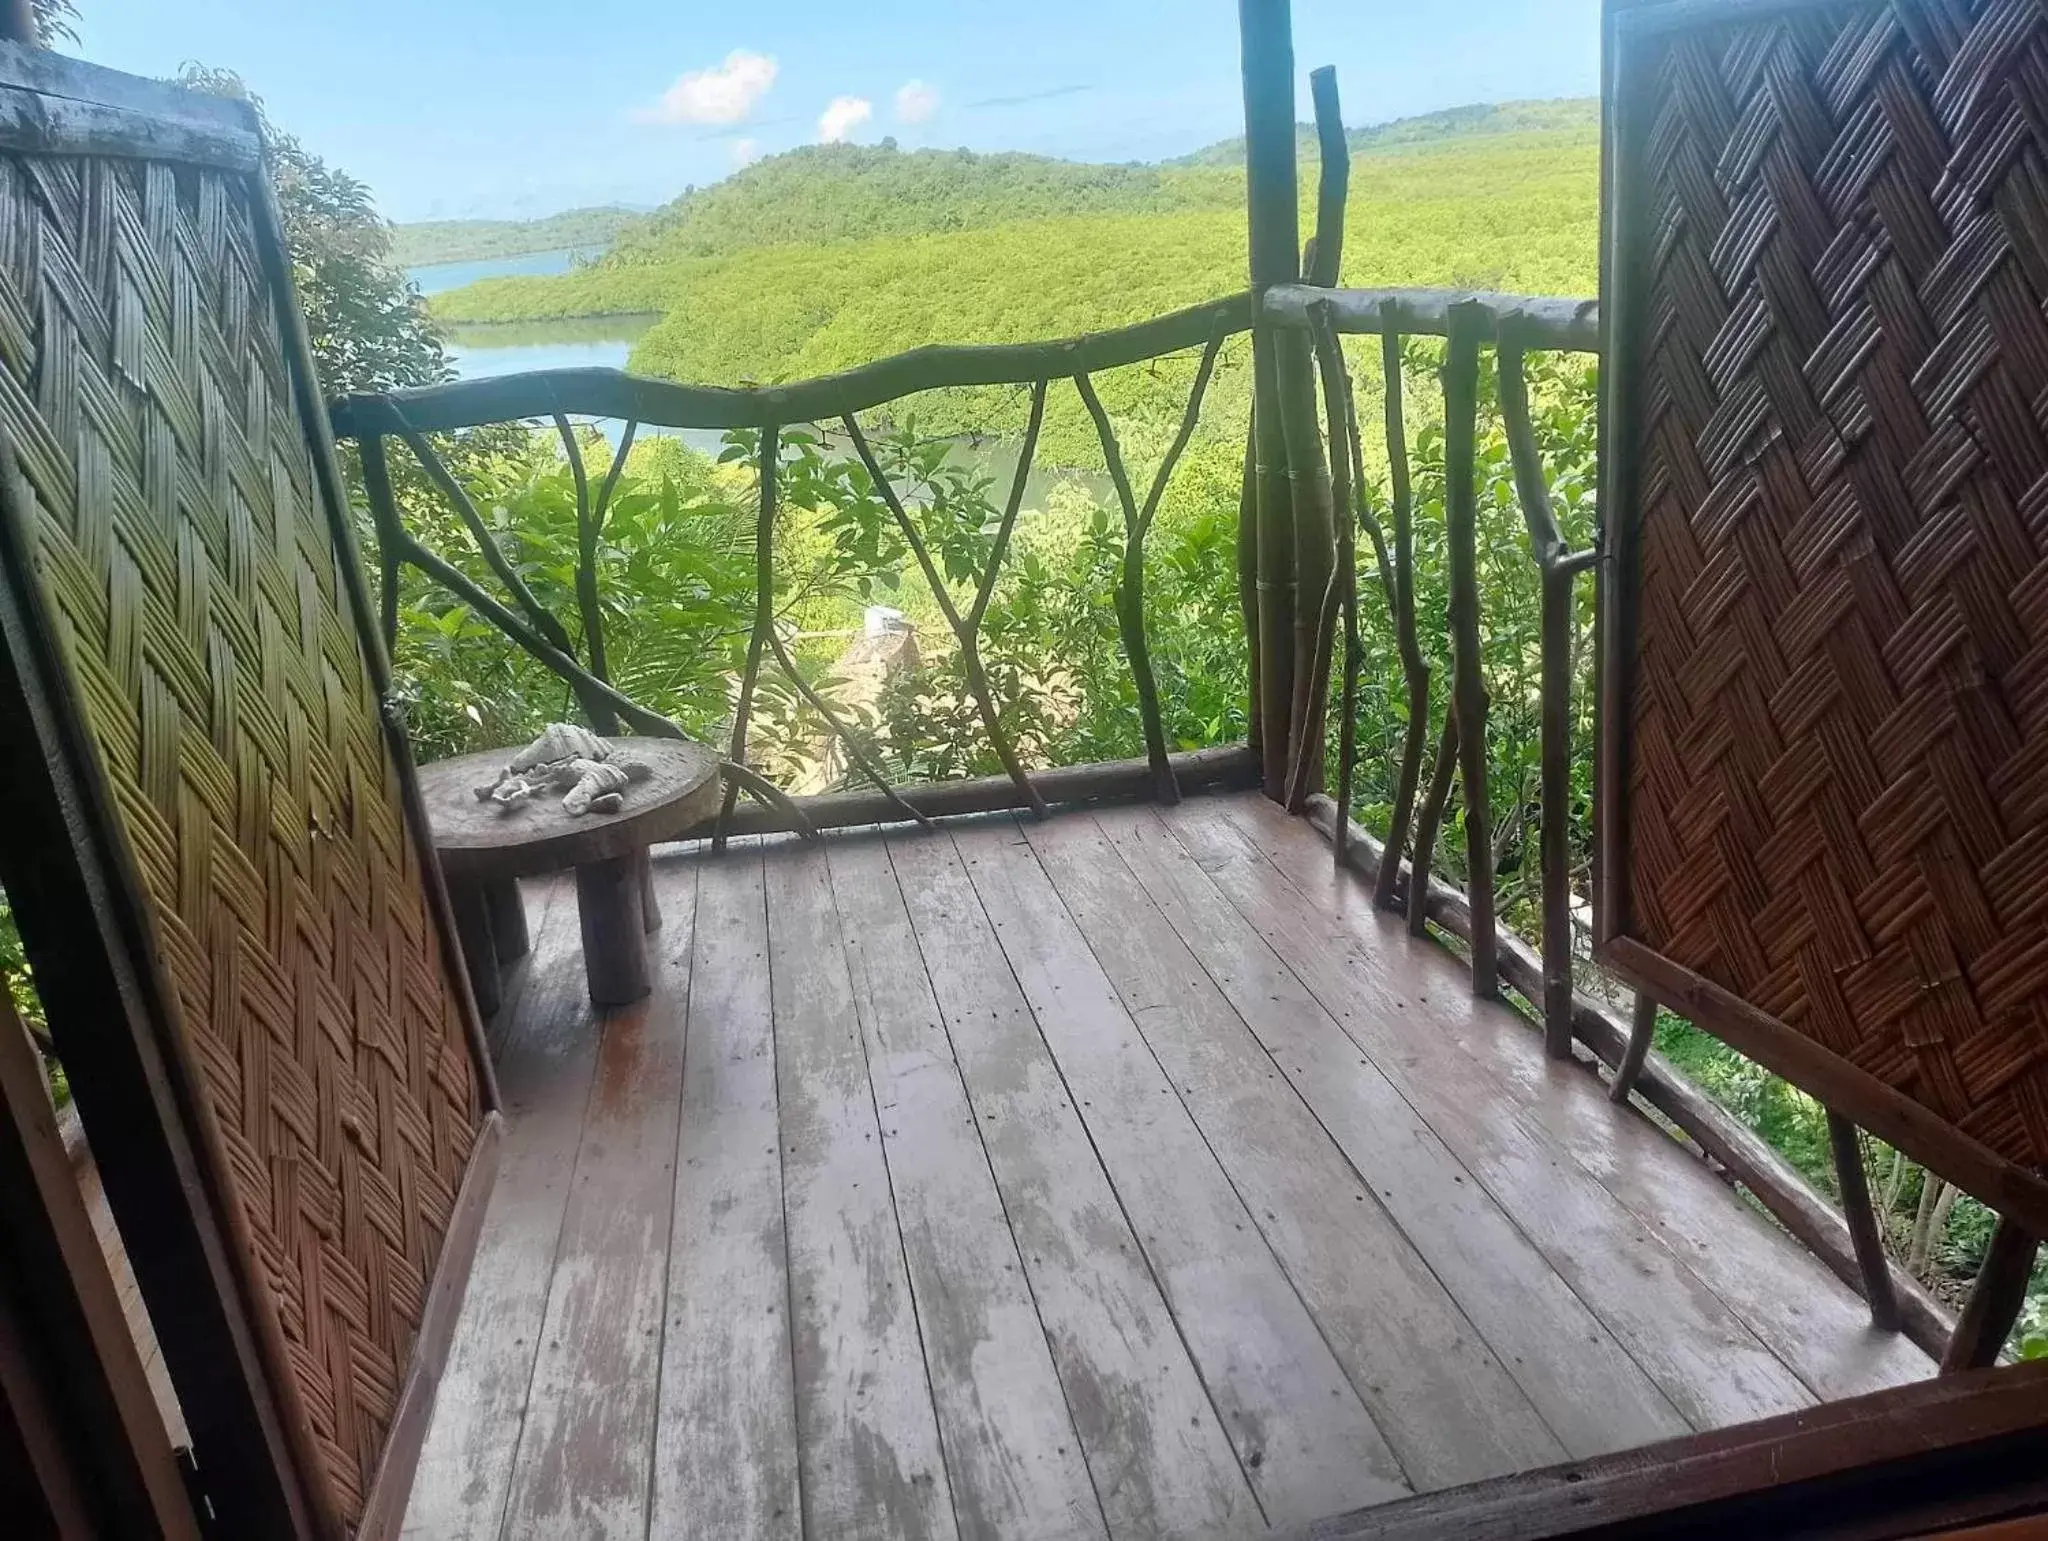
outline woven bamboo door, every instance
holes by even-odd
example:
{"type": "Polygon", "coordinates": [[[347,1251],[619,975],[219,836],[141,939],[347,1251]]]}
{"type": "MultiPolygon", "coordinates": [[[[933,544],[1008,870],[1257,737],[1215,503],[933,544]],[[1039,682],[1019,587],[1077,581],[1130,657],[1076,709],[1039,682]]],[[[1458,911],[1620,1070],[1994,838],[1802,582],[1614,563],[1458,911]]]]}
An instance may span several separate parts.
{"type": "Polygon", "coordinates": [[[5,624],[1,862],[71,1081],[191,1428],[200,1479],[226,1533],[254,1536],[383,1534],[398,1520],[488,1183],[497,1116],[435,869],[424,853],[409,760],[378,708],[384,680],[254,129],[245,110],[3,45],[0,57],[0,619],[5,624]]]}
{"type": "Polygon", "coordinates": [[[1598,942],[1603,959],[1792,1081],[2041,1234],[2048,1234],[2048,652],[2048,15],[2036,0],[1868,0],[1854,4],[1621,5],[1609,11],[1609,197],[1606,521],[1614,562],[1606,585],[1598,942]]]}

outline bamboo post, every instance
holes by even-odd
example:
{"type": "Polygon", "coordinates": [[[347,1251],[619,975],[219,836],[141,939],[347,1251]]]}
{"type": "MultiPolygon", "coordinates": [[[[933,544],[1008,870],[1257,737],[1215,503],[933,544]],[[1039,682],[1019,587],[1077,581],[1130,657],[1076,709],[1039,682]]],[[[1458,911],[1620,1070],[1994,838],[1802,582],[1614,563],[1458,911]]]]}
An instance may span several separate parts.
{"type": "MultiPolygon", "coordinates": [[[[1409,719],[1390,817],[1387,848],[1393,857],[1383,865],[1375,886],[1375,903],[1384,908],[1393,908],[1400,853],[1407,842],[1420,776],[1430,717],[1430,667],[1421,649],[1415,611],[1413,508],[1403,405],[1403,378],[1396,301],[1388,300],[1382,304],[1382,363],[1393,532],[1394,625],[1408,696],[1409,719]]],[[[1428,860],[1419,858],[1416,871],[1428,871],[1428,860]]]]}
{"type": "Polygon", "coordinates": [[[1900,1309],[1881,1232],[1871,1197],[1859,1133],[1853,1121],[1829,1109],[1827,1121],[1842,1210],[1849,1230],[1873,1327],[1883,1332],[1897,1332],[1901,1325],[1900,1309]]]}
{"type": "Polygon", "coordinates": [[[1452,710],[1459,719],[1459,752],[1467,851],[1468,895],[1473,924],[1472,965],[1474,994],[1483,998],[1497,997],[1494,873],[1489,800],[1486,726],[1488,703],[1481,663],[1481,626],[1476,547],[1476,446],[1480,344],[1488,328],[1484,306],[1466,301],[1450,307],[1448,353],[1444,376],[1445,412],[1445,501],[1454,673],[1452,710]]]}
{"type": "Polygon", "coordinates": [[[1941,1368],[1943,1375],[1995,1366],[2022,1310],[2039,1244],[2037,1238],[2008,1217],[2001,1217],[1941,1368]]]}
{"type": "Polygon", "coordinates": [[[360,440],[359,451],[364,487],[377,536],[380,580],[380,628],[387,652],[395,647],[398,631],[400,555],[402,543],[402,524],[391,485],[384,436],[372,433],[360,440]]]}
{"type": "MultiPolygon", "coordinates": [[[[780,428],[774,424],[763,429],[757,457],[758,507],[756,534],[756,613],[735,708],[727,760],[735,766],[745,766],[752,703],[768,638],[774,623],[773,586],[773,538],[779,474],[780,428]]],[[[726,828],[737,799],[740,781],[729,777],[713,837],[713,850],[722,853],[726,846],[726,828]]]]}
{"type": "MultiPolygon", "coordinates": [[[[1254,593],[1257,601],[1259,738],[1266,795],[1283,801],[1291,748],[1290,717],[1295,696],[1295,521],[1287,475],[1287,446],[1279,397],[1281,340],[1271,328],[1254,328],[1254,476],[1257,492],[1254,593]]],[[[1239,0],[1246,144],[1250,284],[1254,299],[1269,286],[1296,281],[1300,254],[1293,48],[1289,0],[1239,0]]]]}
{"type": "Polygon", "coordinates": [[[1318,671],[1317,660],[1329,656],[1324,643],[1324,618],[1330,607],[1325,603],[1334,567],[1334,523],[1330,466],[1325,457],[1309,340],[1305,334],[1289,329],[1277,339],[1278,393],[1282,416],[1290,500],[1294,518],[1293,659],[1285,804],[1290,812],[1302,812],[1308,792],[1321,790],[1328,668],[1318,671]]]}

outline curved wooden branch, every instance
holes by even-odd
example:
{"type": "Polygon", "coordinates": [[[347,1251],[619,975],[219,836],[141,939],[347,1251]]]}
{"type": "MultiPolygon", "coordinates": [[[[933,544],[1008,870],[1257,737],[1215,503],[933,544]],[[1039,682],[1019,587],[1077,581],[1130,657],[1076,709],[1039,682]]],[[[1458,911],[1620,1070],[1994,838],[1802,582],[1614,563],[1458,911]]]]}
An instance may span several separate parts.
{"type": "Polygon", "coordinates": [[[1421,650],[1415,612],[1414,579],[1413,504],[1403,409],[1403,376],[1396,303],[1389,299],[1383,309],[1382,362],[1385,401],[1384,422],[1389,466],[1393,533],[1393,582],[1390,589],[1394,629],[1408,694],[1409,718],[1390,816],[1387,848],[1394,856],[1377,877],[1373,901],[1381,908],[1393,908],[1400,856],[1409,836],[1429,726],[1430,667],[1421,650]]]}
{"type": "Polygon", "coordinates": [[[993,544],[987,567],[968,615],[968,625],[977,633],[991,601],[1001,568],[1025,497],[1043,423],[1049,380],[1041,379],[1034,383],[1032,405],[1011,488],[993,544]]]}
{"type": "Polygon", "coordinates": [[[1176,436],[1161,461],[1137,521],[1136,532],[1141,541],[1148,532],[1162,502],[1172,474],[1186,449],[1198,424],[1204,397],[1226,334],[1219,329],[1206,345],[1197,370],[1176,436]]]}
{"type": "MultiPolygon", "coordinates": [[[[963,671],[992,747],[1005,771],[1036,816],[1046,818],[1050,810],[1032,785],[1001,723],[990,684],[980,656],[978,630],[969,626],[960,614],[922,536],[872,450],[855,417],[849,415],[841,421],[877,491],[892,514],[906,542],[914,554],[961,653],[963,671]]],[[[990,592],[1002,553],[998,551],[990,564],[987,578],[976,593],[990,592]]],[[[1019,485],[1028,478],[1028,464],[1019,460],[1019,485]]]]}
{"type": "Polygon", "coordinates": [[[819,691],[804,679],[772,623],[767,632],[768,643],[778,662],[797,690],[846,746],[849,757],[892,807],[920,825],[928,828],[932,825],[925,815],[901,798],[883,771],[848,725],[844,723],[819,691]]]}
{"type": "Polygon", "coordinates": [[[720,771],[731,786],[744,790],[758,801],[780,813],[805,841],[816,841],[822,839],[821,833],[799,804],[771,782],[749,767],[730,761],[721,761],[720,771]]]}
{"type": "Polygon", "coordinates": [[[628,460],[639,426],[638,422],[629,419],[625,424],[619,445],[605,478],[600,486],[594,507],[594,522],[598,535],[602,536],[611,502],[628,460]]]}
{"type": "Polygon", "coordinates": [[[1168,756],[1157,687],[1150,660],[1143,615],[1143,538],[1140,516],[1114,429],[1087,373],[1074,375],[1074,382],[1093,421],[1124,516],[1126,536],[1115,604],[1123,643],[1132,670],[1149,763],[1152,768],[1157,800],[1170,805],[1179,802],[1179,791],[1168,756]]]}
{"type": "MultiPolygon", "coordinates": [[[[1313,313],[1312,337],[1322,380],[1327,427],[1329,485],[1336,547],[1318,610],[1308,672],[1316,687],[1311,699],[1318,713],[1326,711],[1328,674],[1339,615],[1345,610],[1347,590],[1355,596],[1355,544],[1353,540],[1351,462],[1346,424],[1349,380],[1338,339],[1324,309],[1313,313]],[[1352,570],[1347,584],[1346,566],[1352,570]]],[[[1304,811],[1312,780],[1323,769],[1309,746],[1324,743],[1324,724],[1318,719],[1314,735],[1304,731],[1302,746],[1294,758],[1285,805],[1293,812],[1304,811]]],[[[1341,740],[1351,729],[1348,720],[1340,724],[1340,774],[1342,758],[1341,740]]]]}
{"type": "Polygon", "coordinates": [[[1252,307],[1249,292],[1230,295],[1125,328],[1051,341],[1022,344],[924,347],[846,372],[786,385],[741,389],[684,385],[636,377],[608,369],[551,370],[342,398],[331,409],[336,433],[355,436],[397,429],[400,414],[422,430],[435,431],[567,412],[639,421],[660,426],[724,429],[831,420],[925,390],[947,387],[1015,385],[1120,367],[1198,346],[1218,329],[1233,334],[1251,329],[1252,307]]]}
{"type": "Polygon", "coordinates": [[[1468,302],[1451,307],[1444,384],[1445,410],[1445,513],[1454,668],[1453,709],[1460,719],[1460,774],[1464,796],[1468,898],[1473,918],[1472,961],[1474,994],[1485,999],[1498,995],[1494,881],[1486,728],[1488,705],[1481,658],[1481,620],[1476,547],[1477,487],[1476,453],[1480,345],[1488,326],[1482,306],[1468,302]]]}
{"type": "Polygon", "coordinates": [[[573,643],[557,618],[537,599],[496,542],[469,493],[452,474],[422,433],[405,423],[397,431],[435,487],[447,498],[479,549],[479,554],[537,631],[552,646],[573,658],[575,653],[573,643]]]}
{"type": "MultiPolygon", "coordinates": [[[[610,680],[604,641],[601,603],[597,582],[597,528],[594,520],[588,478],[580,444],[566,415],[559,412],[552,415],[573,478],[578,546],[575,587],[591,674],[602,680],[610,680]]],[[[610,731],[603,723],[591,724],[599,733],[610,731]]]]}
{"type": "MultiPolygon", "coordinates": [[[[780,427],[771,424],[762,430],[757,459],[759,499],[756,533],[756,613],[735,707],[728,759],[735,764],[745,764],[752,705],[767,640],[774,623],[773,590],[773,535],[779,484],[780,427]]],[[[737,800],[738,784],[729,780],[712,839],[714,852],[725,850],[727,825],[737,800]]]]}
{"type": "Polygon", "coordinates": [[[401,538],[402,557],[485,617],[534,658],[562,678],[582,698],[601,701],[637,730],[655,737],[687,737],[675,722],[638,704],[606,682],[596,680],[573,657],[553,646],[515,613],[454,566],[407,534],[401,538]]]}
{"type": "MultiPolygon", "coordinates": [[[[1369,522],[1384,581],[1388,578],[1385,545],[1363,495],[1362,470],[1357,461],[1358,438],[1350,378],[1339,340],[1325,312],[1319,312],[1314,336],[1324,391],[1331,462],[1333,506],[1337,512],[1337,555],[1325,601],[1326,613],[1333,603],[1341,613],[1345,640],[1340,697],[1338,798],[1347,822],[1356,756],[1356,699],[1361,647],[1358,632],[1355,533],[1351,507],[1355,496],[1360,522],[1369,522]]],[[[1334,634],[1333,618],[1326,614],[1319,631],[1325,638],[1334,634]]],[[[1307,789],[1305,782],[1290,791],[1290,800],[1306,801],[1307,789]]],[[[1319,668],[1327,671],[1329,642],[1319,649],[1319,668]]],[[[1345,841],[1333,842],[1341,865],[1345,841]]]]}

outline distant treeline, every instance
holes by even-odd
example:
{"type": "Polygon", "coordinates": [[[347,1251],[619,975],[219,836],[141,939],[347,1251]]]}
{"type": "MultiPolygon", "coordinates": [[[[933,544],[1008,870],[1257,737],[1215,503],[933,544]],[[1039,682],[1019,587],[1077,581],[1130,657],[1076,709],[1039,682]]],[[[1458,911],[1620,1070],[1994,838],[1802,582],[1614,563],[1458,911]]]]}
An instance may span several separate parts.
{"type": "Polygon", "coordinates": [[[477,261],[572,248],[607,248],[622,228],[639,217],[632,210],[616,207],[593,207],[570,210],[541,219],[522,221],[474,219],[402,223],[391,225],[391,260],[405,267],[460,261],[477,261]]]}

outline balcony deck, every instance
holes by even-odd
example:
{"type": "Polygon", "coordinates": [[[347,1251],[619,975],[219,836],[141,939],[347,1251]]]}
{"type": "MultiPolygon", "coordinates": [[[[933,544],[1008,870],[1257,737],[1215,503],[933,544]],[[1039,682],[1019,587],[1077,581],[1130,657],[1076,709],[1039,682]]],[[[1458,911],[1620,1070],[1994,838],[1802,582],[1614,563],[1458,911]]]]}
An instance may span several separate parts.
{"type": "Polygon", "coordinates": [[[1930,1375],[1934,1366],[1904,1339],[1873,1333],[1854,1294],[1642,1114],[1612,1107],[1589,1071],[1544,1060],[1538,1035],[1504,1005],[1474,1003],[1460,961],[1378,913],[1313,829],[1253,795],[1015,821],[659,858],[661,979],[649,1001],[598,1020],[584,1000],[572,885],[527,885],[534,946],[495,1025],[511,1135],[405,1527],[419,1537],[1187,1536],[1248,1534],[1422,1491],[1729,1425],[1930,1375]]]}

